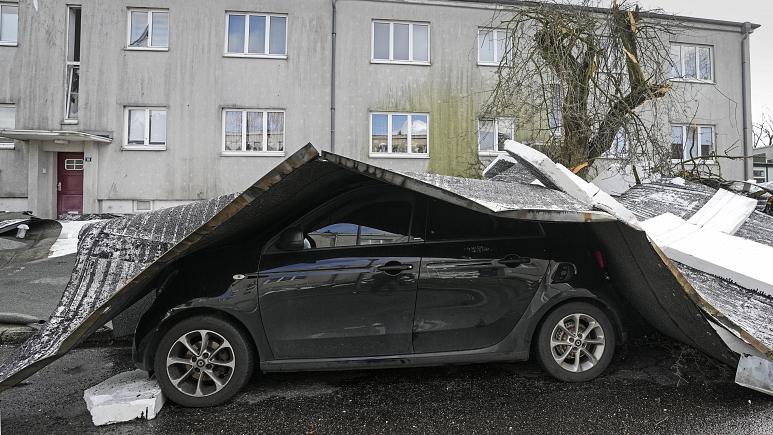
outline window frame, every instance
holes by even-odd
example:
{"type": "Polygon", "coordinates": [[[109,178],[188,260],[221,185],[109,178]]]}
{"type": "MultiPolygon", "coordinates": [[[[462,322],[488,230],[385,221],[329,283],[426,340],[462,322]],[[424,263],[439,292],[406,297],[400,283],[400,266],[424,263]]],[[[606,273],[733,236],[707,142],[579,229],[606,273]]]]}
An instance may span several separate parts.
{"type": "Polygon", "coordinates": [[[82,7],[79,5],[68,5],[67,10],[67,14],[65,46],[65,90],[64,113],[62,124],[79,124],[79,110],[80,82],[81,78],[80,69],[81,65],[80,56],[80,47],[78,47],[79,56],[77,60],[70,60],[70,44],[72,44],[70,31],[73,23],[71,19],[71,14],[73,10],[79,10],[81,14],[80,18],[81,22],[81,34],[78,35],[79,43],[82,42],[82,7]],[[78,100],[75,105],[76,113],[75,117],[70,117],[71,105],[73,78],[77,70],[78,90],[78,100]]]}
{"type": "Polygon", "coordinates": [[[288,58],[288,51],[289,18],[288,14],[278,13],[250,12],[240,11],[225,11],[224,42],[224,57],[249,58],[284,59],[288,58]],[[266,18],[265,23],[264,47],[265,53],[248,53],[249,37],[249,16],[262,16],[266,18]],[[228,51],[229,42],[230,16],[240,15],[245,17],[245,29],[243,51],[238,53],[228,51]],[[281,17],[285,18],[285,32],[284,36],[285,54],[270,54],[270,41],[271,17],[281,17]]]}
{"type": "Polygon", "coordinates": [[[166,151],[168,143],[168,107],[164,106],[126,106],[124,109],[124,137],[122,146],[122,150],[135,151],[166,151]],[[145,110],[144,140],[144,144],[133,144],[129,143],[130,126],[129,123],[129,114],[131,110],[145,110]],[[150,111],[163,111],[166,113],[165,120],[165,135],[163,144],[150,144],[150,134],[151,124],[150,111]]]}
{"type": "Polygon", "coordinates": [[[371,63],[376,64],[416,65],[427,66],[431,66],[432,57],[431,56],[431,46],[432,36],[431,23],[427,21],[386,20],[384,19],[373,19],[371,22],[371,63]],[[409,60],[394,60],[394,24],[400,24],[409,25],[408,43],[409,53],[409,60]],[[375,58],[375,25],[378,24],[389,24],[389,59],[379,59],[375,58]],[[418,61],[412,60],[414,57],[414,49],[413,45],[414,37],[414,25],[427,25],[427,61],[418,61]]]}
{"type": "MultiPolygon", "coordinates": [[[[707,44],[700,44],[676,42],[671,41],[670,44],[670,51],[674,47],[680,47],[680,63],[679,67],[682,75],[682,77],[671,77],[671,71],[669,71],[669,81],[706,84],[716,84],[716,77],[715,68],[716,64],[715,59],[715,50],[713,45],[707,44]],[[682,51],[684,47],[693,47],[696,49],[695,64],[696,78],[692,78],[684,77],[685,65],[685,58],[682,51]],[[700,79],[700,57],[697,51],[701,48],[708,48],[710,59],[710,79],[700,79]]],[[[674,65],[669,62],[669,67],[673,70],[674,65]]],[[[671,54],[669,51],[669,57],[671,54]]]]}
{"type": "Polygon", "coordinates": [[[287,139],[286,134],[287,118],[285,109],[256,108],[224,107],[221,112],[221,156],[230,157],[281,157],[286,155],[287,139]],[[262,127],[262,151],[247,151],[246,146],[247,112],[261,112],[263,118],[262,127]],[[238,151],[226,150],[226,112],[241,112],[242,117],[241,150],[238,151]],[[282,132],[283,142],[281,151],[267,151],[268,142],[268,113],[282,113],[283,121],[283,128],[282,132]]]}
{"type": "Polygon", "coordinates": [[[498,150],[499,124],[500,120],[506,120],[511,122],[511,140],[515,140],[516,125],[514,117],[500,117],[491,118],[485,117],[477,119],[477,138],[478,154],[482,156],[496,156],[506,154],[506,151],[502,150],[503,151],[498,150]],[[494,125],[494,140],[495,138],[494,150],[481,150],[480,136],[481,128],[481,122],[489,122],[493,121],[494,125]]]}
{"type": "MultiPolygon", "coordinates": [[[[15,149],[15,140],[12,139],[0,138],[0,150],[11,150],[15,149]]],[[[0,103],[0,108],[7,108],[9,107],[13,109],[14,123],[14,130],[16,127],[16,105],[12,103],[0,103]]]]}
{"type": "Polygon", "coordinates": [[[368,149],[369,157],[374,158],[391,158],[428,159],[430,156],[430,130],[431,120],[429,112],[389,112],[373,111],[369,113],[369,136],[368,149]],[[392,150],[392,124],[393,116],[409,116],[410,120],[411,128],[407,136],[407,152],[403,153],[394,153],[392,150]],[[413,120],[413,115],[427,116],[427,149],[426,153],[420,153],[412,152],[413,120]],[[387,152],[373,152],[372,148],[373,140],[373,115],[388,115],[387,126],[387,152]]]}
{"type": "Polygon", "coordinates": [[[169,51],[169,47],[171,40],[171,15],[169,9],[147,8],[127,8],[127,25],[125,50],[136,51],[155,51],[162,52],[169,51]],[[134,47],[129,44],[131,44],[132,14],[134,12],[146,12],[148,19],[148,46],[134,47]],[[153,23],[152,16],[153,13],[166,13],[168,17],[168,24],[167,47],[156,47],[152,46],[153,23]]]}
{"type": "MultiPolygon", "coordinates": [[[[497,67],[501,65],[510,65],[510,62],[506,61],[502,64],[502,54],[498,53],[498,45],[496,41],[498,42],[497,33],[502,32],[508,32],[507,29],[484,27],[479,27],[476,37],[477,53],[477,65],[482,66],[497,67]],[[493,32],[494,50],[494,61],[490,62],[484,61],[481,60],[481,36],[486,32],[493,32]]],[[[507,41],[508,34],[505,37],[505,41],[507,41]]]]}
{"type": "Polygon", "coordinates": [[[18,29],[19,21],[19,16],[20,8],[19,3],[0,2],[0,27],[2,24],[2,9],[6,7],[10,7],[11,8],[15,7],[17,12],[16,15],[17,19],[16,24],[17,28],[16,35],[16,40],[0,40],[0,46],[17,47],[19,38],[19,27],[18,29]]]}
{"type": "MultiPolygon", "coordinates": [[[[688,136],[688,128],[695,128],[695,136],[697,140],[698,147],[701,147],[701,128],[710,128],[712,140],[711,150],[713,154],[717,154],[716,125],[696,124],[687,124],[673,123],[669,125],[671,128],[680,127],[682,128],[682,159],[677,159],[671,158],[671,163],[680,163],[685,162],[691,159],[689,155],[686,154],[685,142],[688,136]]],[[[714,158],[711,156],[703,157],[705,156],[697,156],[693,159],[700,160],[704,163],[710,164],[714,163],[714,158]]]]}

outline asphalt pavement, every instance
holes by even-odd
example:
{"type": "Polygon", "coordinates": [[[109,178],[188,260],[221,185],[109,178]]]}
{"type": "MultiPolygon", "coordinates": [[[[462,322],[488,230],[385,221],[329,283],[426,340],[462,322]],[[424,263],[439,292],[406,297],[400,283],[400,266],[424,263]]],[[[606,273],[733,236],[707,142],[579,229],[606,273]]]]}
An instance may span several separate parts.
{"type": "Polygon", "coordinates": [[[71,254],[61,257],[49,258],[18,264],[13,264],[0,268],[0,312],[7,312],[31,315],[43,320],[47,320],[59,301],[72,272],[75,260],[75,255],[71,254]]]}
{"type": "MultiPolygon", "coordinates": [[[[229,404],[209,409],[185,409],[168,402],[154,421],[137,421],[103,427],[93,427],[82,397],[83,390],[119,372],[132,369],[129,348],[76,349],[15,388],[0,394],[3,433],[117,433],[121,434],[288,433],[292,434],[341,433],[611,433],[661,433],[746,434],[773,433],[773,398],[733,384],[733,370],[718,365],[690,349],[660,338],[638,341],[622,348],[606,375],[585,384],[565,384],[550,379],[533,363],[492,364],[435,368],[256,375],[252,383],[229,404]]],[[[8,354],[10,347],[0,347],[0,360],[8,354]]]]}

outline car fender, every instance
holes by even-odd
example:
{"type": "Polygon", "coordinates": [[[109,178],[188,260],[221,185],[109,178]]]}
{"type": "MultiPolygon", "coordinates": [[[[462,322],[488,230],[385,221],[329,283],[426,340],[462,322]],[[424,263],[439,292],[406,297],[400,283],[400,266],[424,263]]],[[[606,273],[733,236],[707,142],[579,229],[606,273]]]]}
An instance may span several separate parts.
{"type": "Polygon", "coordinates": [[[133,361],[140,370],[153,371],[153,360],[156,348],[161,338],[171,324],[196,315],[213,315],[220,316],[232,322],[239,327],[251,338],[260,359],[271,359],[272,355],[265,334],[258,304],[256,275],[252,275],[236,280],[226,291],[219,295],[211,297],[198,297],[170,307],[169,303],[157,302],[141,318],[134,336],[133,349],[133,361]]]}

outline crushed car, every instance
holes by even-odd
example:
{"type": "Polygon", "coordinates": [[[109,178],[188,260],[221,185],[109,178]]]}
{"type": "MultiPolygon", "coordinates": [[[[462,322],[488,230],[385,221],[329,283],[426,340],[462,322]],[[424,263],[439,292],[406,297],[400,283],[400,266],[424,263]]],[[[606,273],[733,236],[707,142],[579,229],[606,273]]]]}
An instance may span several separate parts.
{"type": "Polygon", "coordinates": [[[0,366],[0,389],[9,388],[68,351],[95,330],[140,300],[150,299],[133,333],[135,365],[155,374],[167,398],[185,406],[209,406],[225,402],[245,384],[256,366],[265,371],[330,370],[538,359],[549,374],[566,381],[589,381],[603,372],[632,322],[645,321],[665,334],[731,365],[738,365],[739,354],[767,361],[772,356],[763,323],[769,323],[768,312],[753,313],[760,318],[745,321],[706,295],[700,284],[746,297],[750,292],[713,282],[717,277],[671,261],[646,235],[635,211],[566,172],[536,151],[509,140],[507,159],[498,159],[487,171],[488,179],[478,180],[430,174],[399,173],[305,146],[242,193],[155,212],[95,223],[82,230],[75,269],[58,308],[45,326],[0,366]]]}

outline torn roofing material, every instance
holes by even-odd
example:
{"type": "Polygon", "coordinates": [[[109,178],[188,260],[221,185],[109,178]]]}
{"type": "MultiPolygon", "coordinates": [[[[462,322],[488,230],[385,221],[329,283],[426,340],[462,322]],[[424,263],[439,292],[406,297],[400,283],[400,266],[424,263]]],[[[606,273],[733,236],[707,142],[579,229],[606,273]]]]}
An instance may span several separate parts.
{"type": "Polygon", "coordinates": [[[61,301],[49,321],[40,331],[12,353],[0,366],[0,390],[16,384],[65,353],[101,326],[152,290],[155,281],[168,265],[192,253],[255,228],[268,228],[292,207],[305,207],[358,180],[373,179],[419,192],[432,197],[484,212],[524,218],[560,222],[613,221],[612,217],[573,200],[564,193],[535,186],[515,187],[509,184],[440,176],[402,174],[329,153],[322,156],[309,144],[292,155],[242,193],[149,213],[99,222],[84,228],[79,241],[76,264],[61,301]]]}
{"type": "MultiPolygon", "coordinates": [[[[621,237],[612,237],[609,229],[599,232],[598,225],[593,228],[609,259],[610,269],[617,288],[640,313],[654,326],[667,335],[694,346],[718,359],[734,364],[736,360],[729,351],[737,342],[730,340],[727,335],[736,337],[769,359],[773,358],[773,353],[767,342],[751,333],[741,318],[751,319],[756,324],[751,330],[763,336],[771,316],[765,311],[731,310],[739,304],[726,303],[722,306],[730,312],[719,311],[699,289],[719,289],[727,300],[736,302],[754,292],[745,288],[738,294],[728,280],[708,274],[706,270],[717,270],[716,265],[703,271],[693,270],[686,274],[679,269],[685,265],[672,261],[640,231],[635,234],[630,230],[639,228],[638,219],[633,207],[629,208],[607,195],[599,197],[594,192],[593,186],[568,174],[557,165],[547,165],[548,158],[537,151],[508,140],[505,148],[517,161],[542,171],[562,190],[583,199],[589,195],[594,205],[620,218],[627,226],[619,226],[621,237]],[[722,330],[729,332],[724,338],[717,333],[722,330]],[[693,304],[685,304],[685,296],[693,304]],[[702,312],[696,312],[698,306],[702,312]]],[[[649,202],[650,207],[641,209],[658,216],[676,203],[671,197],[675,196],[690,208],[690,215],[695,215],[716,191],[700,187],[697,191],[705,197],[699,201],[679,191],[676,196],[657,192],[652,196],[667,198],[659,209],[652,202],[652,198],[635,198],[639,204],[649,202]]],[[[755,212],[738,229],[739,234],[747,227],[754,224],[766,226],[765,215],[755,212]]],[[[718,226],[734,231],[739,225],[731,220],[718,226]]]]}

